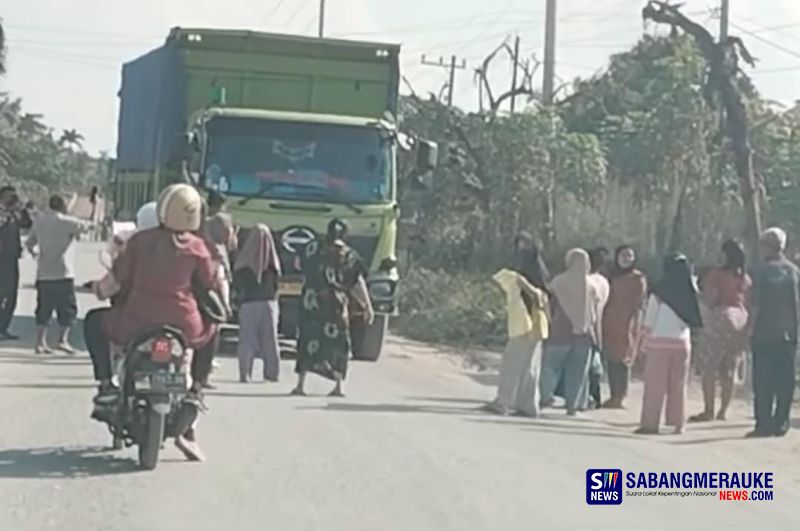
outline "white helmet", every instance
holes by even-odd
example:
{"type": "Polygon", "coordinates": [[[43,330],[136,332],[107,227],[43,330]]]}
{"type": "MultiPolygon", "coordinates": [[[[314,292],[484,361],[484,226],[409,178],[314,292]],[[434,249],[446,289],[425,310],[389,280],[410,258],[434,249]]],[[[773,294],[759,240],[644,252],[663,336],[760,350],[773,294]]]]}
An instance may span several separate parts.
{"type": "Polygon", "coordinates": [[[136,225],[137,231],[152,229],[157,227],[160,225],[158,217],[157,204],[156,202],[149,202],[142,206],[137,213],[136,218],[136,225]]]}

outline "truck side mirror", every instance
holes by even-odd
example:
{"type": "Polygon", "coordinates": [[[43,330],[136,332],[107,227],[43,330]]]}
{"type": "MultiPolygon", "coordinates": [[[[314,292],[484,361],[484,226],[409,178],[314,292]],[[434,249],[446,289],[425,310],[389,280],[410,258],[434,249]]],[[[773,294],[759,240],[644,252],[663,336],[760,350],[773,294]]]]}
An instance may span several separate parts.
{"type": "Polygon", "coordinates": [[[436,168],[438,164],[438,147],[437,143],[431,141],[420,139],[417,143],[417,156],[416,169],[419,174],[425,174],[436,168]]]}

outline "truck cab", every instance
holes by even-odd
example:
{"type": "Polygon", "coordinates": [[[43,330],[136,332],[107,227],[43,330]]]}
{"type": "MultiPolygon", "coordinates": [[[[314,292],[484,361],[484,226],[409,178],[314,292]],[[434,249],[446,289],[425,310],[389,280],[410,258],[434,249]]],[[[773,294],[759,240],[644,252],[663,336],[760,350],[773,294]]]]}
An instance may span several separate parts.
{"type": "MultiPolygon", "coordinates": [[[[259,222],[268,225],[276,238],[284,275],[280,288],[282,334],[294,337],[302,279],[293,259],[299,250],[324,234],[328,223],[336,217],[345,220],[350,228],[349,244],[359,253],[369,273],[368,284],[377,319],[369,328],[354,319],[354,357],[367,360],[379,359],[389,317],[397,311],[398,278],[396,252],[399,211],[397,200],[398,150],[408,146],[397,129],[399,50],[397,45],[311,38],[242,31],[174,28],[163,46],[124,66],[116,178],[117,204],[132,212],[168,184],[188,180],[205,191],[219,191],[228,197],[228,209],[243,232],[259,222]]],[[[430,171],[436,163],[436,145],[420,140],[416,142],[420,172],[430,171]]]]}

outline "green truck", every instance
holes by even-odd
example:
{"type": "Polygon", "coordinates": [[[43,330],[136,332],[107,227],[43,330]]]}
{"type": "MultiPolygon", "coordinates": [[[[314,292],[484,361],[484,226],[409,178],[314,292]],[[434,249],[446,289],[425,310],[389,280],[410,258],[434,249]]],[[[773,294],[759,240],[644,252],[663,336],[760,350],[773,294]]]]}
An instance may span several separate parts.
{"type": "Polygon", "coordinates": [[[229,209],[243,231],[257,223],[266,223],[275,234],[284,273],[281,285],[281,334],[291,337],[295,335],[302,278],[295,267],[295,254],[323,233],[332,218],[345,219],[350,227],[350,243],[360,254],[370,271],[368,282],[377,318],[372,326],[354,319],[354,357],[374,361],[380,356],[390,316],[396,313],[398,278],[395,250],[399,216],[397,197],[399,149],[415,149],[418,168],[414,176],[432,171],[437,159],[436,144],[407,137],[397,130],[400,46],[240,31],[174,28],[163,46],[123,66],[116,166],[112,184],[116,218],[131,220],[140,205],[155,198],[162,188],[173,182],[190,182],[205,190],[217,190],[229,197],[229,209]]]}

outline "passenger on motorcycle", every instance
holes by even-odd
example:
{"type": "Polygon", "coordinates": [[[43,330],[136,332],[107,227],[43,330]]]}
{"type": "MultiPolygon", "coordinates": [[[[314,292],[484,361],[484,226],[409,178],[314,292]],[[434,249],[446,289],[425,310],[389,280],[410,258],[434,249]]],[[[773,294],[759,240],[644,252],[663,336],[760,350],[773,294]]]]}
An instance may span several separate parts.
{"type": "MultiPolygon", "coordinates": [[[[119,288],[113,295],[113,307],[91,310],[86,317],[84,327],[86,344],[92,359],[95,379],[100,383],[95,403],[101,405],[112,403],[117,399],[117,392],[112,382],[111,345],[124,346],[141,333],[166,325],[170,325],[181,330],[187,342],[194,350],[191,368],[192,386],[190,395],[200,402],[201,382],[205,381],[211,369],[211,362],[217,346],[217,326],[204,320],[194,294],[194,289],[210,290],[215,288],[218,265],[212,258],[203,239],[194,233],[200,228],[203,215],[203,201],[198,192],[190,185],[178,184],[164,189],[157,203],[157,217],[159,224],[156,228],[137,231],[125,243],[123,252],[114,260],[111,273],[119,288]]],[[[198,459],[202,455],[194,442],[193,429],[175,441],[189,459],[198,459]]]]}

